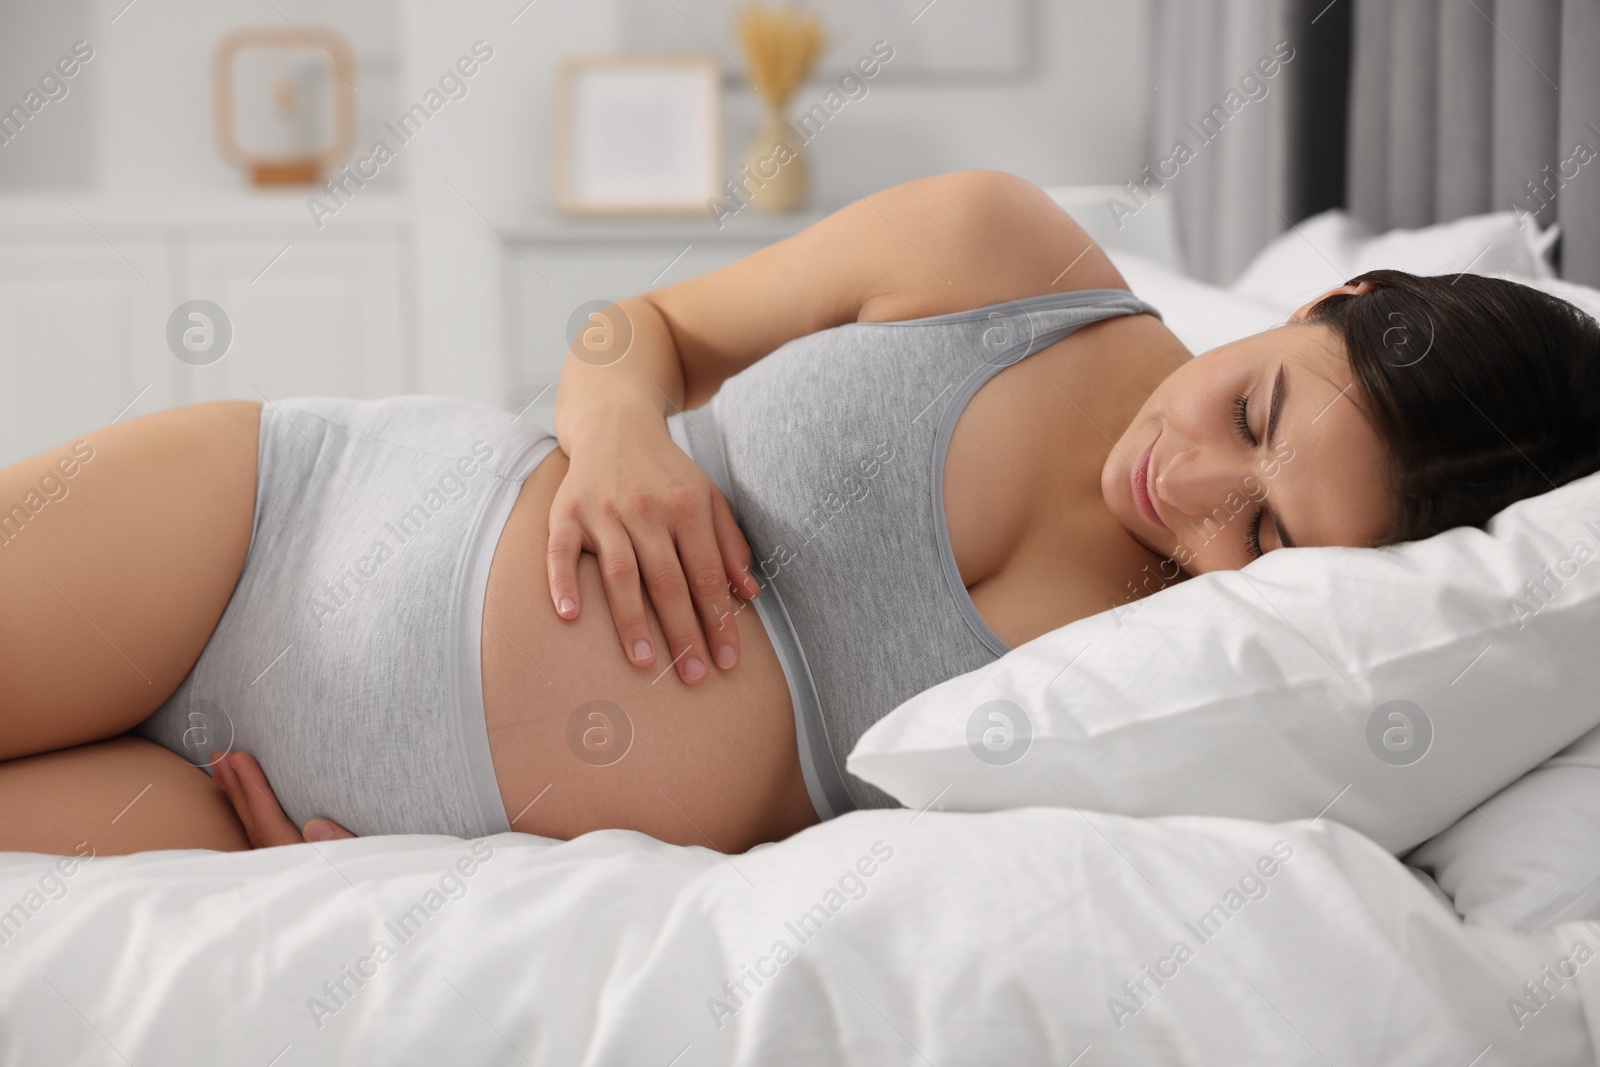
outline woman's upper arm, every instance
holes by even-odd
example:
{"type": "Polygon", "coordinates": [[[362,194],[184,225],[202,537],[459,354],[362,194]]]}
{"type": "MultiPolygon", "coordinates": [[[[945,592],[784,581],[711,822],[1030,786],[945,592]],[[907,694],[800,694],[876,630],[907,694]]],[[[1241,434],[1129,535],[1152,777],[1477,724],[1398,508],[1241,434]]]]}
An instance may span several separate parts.
{"type": "Polygon", "coordinates": [[[1042,190],[1020,178],[994,171],[964,171],[905,183],[853,202],[803,231],[712,272],[645,294],[670,328],[683,368],[686,407],[696,407],[716,392],[722,382],[794,337],[853,321],[891,321],[968,309],[1053,291],[1126,285],[1106,256],[1042,190]]]}

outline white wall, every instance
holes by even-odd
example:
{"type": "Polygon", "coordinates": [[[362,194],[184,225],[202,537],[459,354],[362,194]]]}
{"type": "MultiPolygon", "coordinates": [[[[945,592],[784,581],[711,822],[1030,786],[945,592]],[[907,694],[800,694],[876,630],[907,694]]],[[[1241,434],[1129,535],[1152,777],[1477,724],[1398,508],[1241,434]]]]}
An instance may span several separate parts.
{"type": "MultiPolygon", "coordinates": [[[[451,103],[407,146],[415,217],[423,390],[501,403],[505,387],[502,353],[507,342],[504,260],[511,253],[493,223],[546,211],[553,71],[563,51],[604,51],[613,37],[612,6],[605,0],[540,0],[525,8],[526,1],[455,0],[448,7],[430,0],[406,0],[402,7],[404,66],[402,101],[414,100],[480,39],[493,51],[493,58],[481,65],[465,98],[451,103]]],[[[512,255],[513,269],[532,269],[512,255]]]]}
{"type": "Polygon", "coordinates": [[[396,72],[396,18],[387,0],[273,0],[139,0],[130,8],[127,0],[97,0],[88,39],[96,46],[101,95],[97,133],[98,181],[103,191],[141,195],[246,189],[245,175],[217,152],[212,129],[213,50],[226,33],[239,26],[285,27],[285,18],[299,26],[327,26],[349,38],[357,57],[358,144],[367,140],[392,107],[396,72]]]}
{"type": "MultiPolygon", "coordinates": [[[[64,83],[66,95],[51,101],[13,137],[9,132],[0,146],[0,189],[44,186],[47,179],[68,187],[80,187],[94,182],[94,138],[99,71],[90,64],[64,83]]],[[[60,0],[49,5],[35,5],[23,19],[20,4],[0,13],[0,110],[7,110],[22,101],[59,57],[69,52],[74,42],[89,37],[92,6],[91,0],[60,0]]]]}
{"type": "MultiPolygon", "coordinates": [[[[854,197],[847,180],[866,192],[922,175],[975,166],[1010,170],[1042,183],[1077,184],[1120,183],[1142,166],[1144,120],[1151,88],[1134,65],[1144,67],[1148,0],[1039,0],[1040,36],[1035,70],[1024,80],[990,83],[877,82],[865,98],[851,103],[811,145],[817,205],[839,205],[854,197]]],[[[526,0],[405,0],[404,52],[415,92],[470,40],[481,36],[499,50],[473,107],[476,116],[451,128],[447,153],[458,167],[482,169],[483,210],[499,216],[524,216],[549,210],[548,147],[555,63],[564,52],[603,51],[615,46],[614,0],[538,0],[511,24],[526,0]],[[482,137],[463,137],[458,131],[469,123],[482,137]]],[[[732,83],[725,88],[726,151],[730,172],[755,133],[758,110],[748,87],[732,83]]],[[[840,72],[821,69],[797,93],[795,104],[814,102],[840,72]]],[[[937,2],[923,17],[938,18],[937,2]]]]}
{"type": "MultiPolygon", "coordinates": [[[[479,37],[496,49],[467,99],[450,105],[411,146],[412,186],[418,217],[424,389],[489,399],[500,395],[499,368],[473,356],[499,350],[506,336],[500,261],[509,256],[511,271],[533,270],[514,256],[482,217],[502,221],[550,214],[550,135],[556,62],[562,54],[615,48],[617,11],[609,0],[462,0],[444,4],[407,0],[403,9],[403,95],[416,92],[479,37]]],[[[1040,36],[1034,72],[1024,80],[986,84],[876,83],[866,97],[853,102],[810,144],[814,207],[835,207],[855,198],[851,185],[866,193],[924,175],[980,166],[1011,171],[1043,184],[1119,184],[1142,166],[1149,85],[1144,79],[1147,0],[1040,0],[1040,36]]],[[[724,91],[725,151],[730,175],[755,132],[759,109],[749,88],[731,84],[724,91]]],[[[813,101],[839,73],[823,70],[797,93],[796,104],[813,101]]],[[[937,5],[922,17],[938,18],[937,5]]]]}
{"type": "MultiPolygon", "coordinates": [[[[375,190],[406,196],[415,239],[412,322],[422,366],[421,389],[499,403],[503,398],[501,353],[506,340],[505,268],[531,270],[506,248],[494,225],[549,215],[552,92],[557,61],[563,53],[613,50],[618,42],[616,0],[192,0],[54,0],[49,4],[0,0],[0,103],[18,96],[77,36],[89,39],[97,53],[67,100],[50,106],[17,142],[0,147],[0,186],[43,189],[46,175],[104,197],[177,201],[251,196],[242,174],[219,156],[211,128],[211,55],[218,38],[237,24],[320,24],[335,27],[353,41],[360,65],[361,153],[380,130],[480,38],[495,50],[462,99],[450,102],[374,181],[375,190]]],[[[971,167],[1007,169],[1043,184],[1119,183],[1142,163],[1149,86],[1136,68],[1144,65],[1149,0],[1039,0],[1037,58],[1027,78],[989,83],[876,82],[810,143],[814,208],[836,208],[855,195],[928,174],[971,167]]],[[[725,87],[726,153],[730,174],[755,132],[758,109],[749,88],[734,82],[725,87]]],[[[797,94],[796,105],[812,103],[840,73],[822,68],[797,94]]],[[[937,1],[920,17],[939,19],[937,1]]]]}

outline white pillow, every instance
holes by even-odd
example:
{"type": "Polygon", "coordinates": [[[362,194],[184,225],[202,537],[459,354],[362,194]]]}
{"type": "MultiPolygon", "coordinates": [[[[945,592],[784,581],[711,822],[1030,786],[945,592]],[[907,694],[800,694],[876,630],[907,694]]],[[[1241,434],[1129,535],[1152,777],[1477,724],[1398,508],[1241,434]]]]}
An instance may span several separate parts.
{"type": "Polygon", "coordinates": [[[1591,287],[1554,278],[1542,279],[1532,279],[1509,274],[1504,274],[1509,279],[1540,290],[1566,300],[1575,305],[1593,317],[1600,318],[1600,290],[1591,287]]]}
{"type": "Polygon", "coordinates": [[[1458,913],[1470,923],[1520,931],[1544,928],[1561,922],[1600,919],[1600,732],[1598,728],[1506,788],[1407,857],[1407,863],[1425,870],[1452,899],[1458,913]]]}
{"type": "Polygon", "coordinates": [[[1193,352],[1198,354],[1248,335],[1263,331],[1283,323],[1288,313],[1253,298],[1200,282],[1138,254],[1108,249],[1108,255],[1135,294],[1161,311],[1162,322],[1193,352]]]}
{"type": "MultiPolygon", "coordinates": [[[[1600,730],[1595,731],[1510,785],[1406,858],[1433,875],[1468,923],[1522,930],[1546,927],[1560,921],[1600,918],[1600,730]]],[[[1541,234],[1519,228],[1511,212],[1461,219],[1454,223],[1374,237],[1341,212],[1332,210],[1300,224],[1302,237],[1289,232],[1263,251],[1234,284],[1234,297],[1274,301],[1286,312],[1331,285],[1335,272],[1347,277],[1378,266],[1394,266],[1422,273],[1444,273],[1472,262],[1472,272],[1509,278],[1570,301],[1593,316],[1600,317],[1600,290],[1554,278],[1545,258],[1556,234],[1555,226],[1541,234]]]]}
{"type": "Polygon", "coordinates": [[[1243,569],[1202,574],[1120,609],[1082,619],[1023,644],[987,667],[951,679],[908,700],[866,732],[848,758],[847,769],[909,806],[979,811],[1044,803],[1132,815],[1200,814],[1277,821],[1327,814],[1399,853],[1414,847],[1600,722],[1600,660],[1593,653],[1600,630],[1600,474],[1505,508],[1484,531],[1463,526],[1422,541],[1376,549],[1304,548],[1274,551],[1243,569]],[[1531,598],[1529,582],[1545,582],[1549,596],[1531,598]]]}
{"type": "Polygon", "coordinates": [[[1519,225],[1516,213],[1508,211],[1461,218],[1450,222],[1412,230],[1393,230],[1377,235],[1337,208],[1295,224],[1268,244],[1230,286],[1232,292],[1289,312],[1317,295],[1369,269],[1390,268],[1431,275],[1467,271],[1477,274],[1509,274],[1520,280],[1554,278],[1546,257],[1556,235],[1555,226],[1541,233],[1530,216],[1525,226],[1519,225]]]}
{"type": "MultiPolygon", "coordinates": [[[[1600,732],[1598,728],[1510,785],[1407,857],[1407,863],[1422,867],[1448,892],[1462,918],[1474,924],[1519,930],[1542,929],[1563,921],[1600,920],[1600,732]]],[[[1600,318],[1600,290],[1557,279],[1512,278],[1569,301],[1600,318]]]]}

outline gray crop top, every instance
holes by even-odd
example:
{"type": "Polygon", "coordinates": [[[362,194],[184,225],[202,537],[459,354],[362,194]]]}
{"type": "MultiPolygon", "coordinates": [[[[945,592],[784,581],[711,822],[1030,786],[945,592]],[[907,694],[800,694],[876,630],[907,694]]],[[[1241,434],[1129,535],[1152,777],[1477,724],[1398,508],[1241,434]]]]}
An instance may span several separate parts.
{"type": "Polygon", "coordinates": [[[843,770],[846,757],[866,729],[919,691],[987,664],[1009,650],[975,610],[956,567],[944,518],[942,480],[945,456],[957,419],[973,394],[1000,370],[1100,319],[1158,311],[1126,290],[1094,289],[1043,295],[974,310],[891,323],[851,323],[795,338],[728,380],[707,405],[667,418],[674,439],[725,493],[755,556],[755,573],[763,592],[753,603],[783,665],[795,711],[802,771],[814,806],[823,820],[859,807],[895,807],[893,798],[843,770]]]}

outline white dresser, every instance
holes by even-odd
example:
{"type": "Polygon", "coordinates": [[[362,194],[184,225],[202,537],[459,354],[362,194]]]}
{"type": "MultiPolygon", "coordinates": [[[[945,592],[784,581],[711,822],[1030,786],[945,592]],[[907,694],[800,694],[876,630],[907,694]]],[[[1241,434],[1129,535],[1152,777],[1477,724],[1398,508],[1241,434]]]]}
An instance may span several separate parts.
{"type": "Polygon", "coordinates": [[[79,190],[0,197],[0,465],[9,464],[112,421],[179,404],[222,398],[277,399],[302,393],[373,397],[413,391],[417,380],[413,302],[409,296],[408,223],[401,198],[376,195],[354,202],[318,231],[306,209],[304,195],[212,195],[167,199],[110,199],[79,190]],[[213,301],[229,316],[233,338],[223,358],[198,367],[176,358],[167,343],[167,319],[178,305],[193,298],[213,301]]]}

